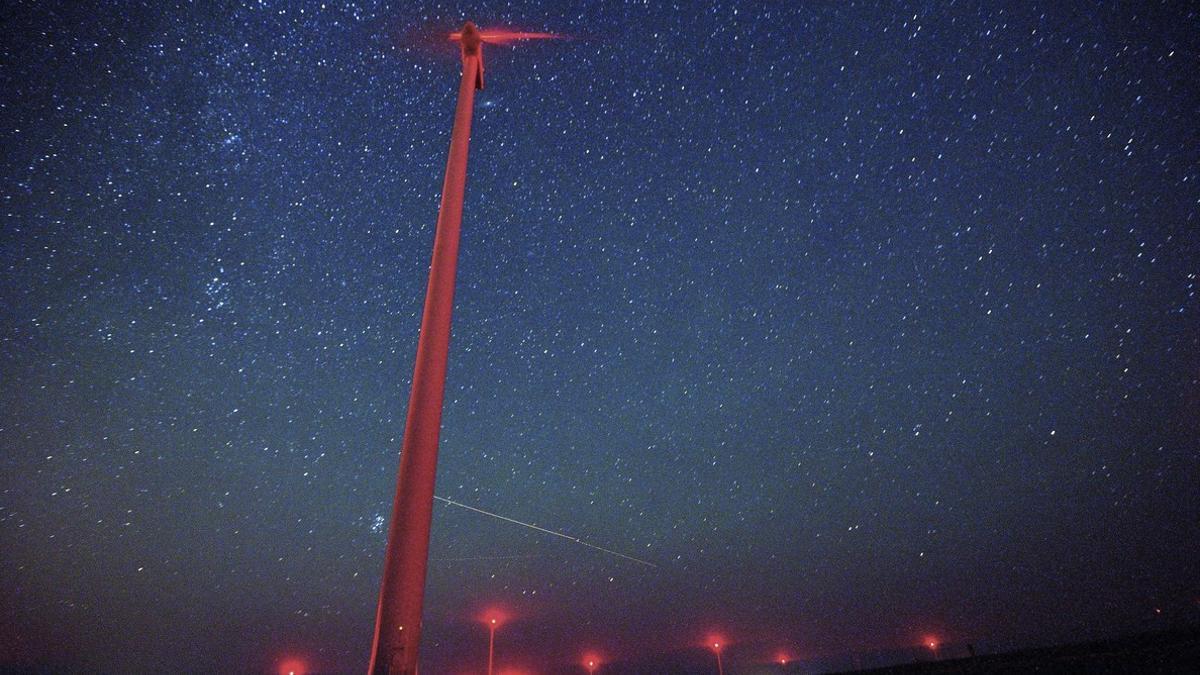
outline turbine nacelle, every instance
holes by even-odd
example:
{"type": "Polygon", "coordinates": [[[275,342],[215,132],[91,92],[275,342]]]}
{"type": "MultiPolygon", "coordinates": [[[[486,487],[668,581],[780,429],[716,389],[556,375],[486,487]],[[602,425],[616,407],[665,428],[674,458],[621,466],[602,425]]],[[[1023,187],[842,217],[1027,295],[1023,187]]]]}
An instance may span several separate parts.
{"type": "Polygon", "coordinates": [[[460,43],[464,64],[468,58],[478,58],[478,67],[475,86],[478,90],[483,90],[483,43],[504,44],[519,40],[542,39],[561,39],[565,37],[553,33],[514,31],[503,29],[490,29],[482,32],[473,22],[468,21],[461,30],[450,34],[450,39],[460,43]]]}

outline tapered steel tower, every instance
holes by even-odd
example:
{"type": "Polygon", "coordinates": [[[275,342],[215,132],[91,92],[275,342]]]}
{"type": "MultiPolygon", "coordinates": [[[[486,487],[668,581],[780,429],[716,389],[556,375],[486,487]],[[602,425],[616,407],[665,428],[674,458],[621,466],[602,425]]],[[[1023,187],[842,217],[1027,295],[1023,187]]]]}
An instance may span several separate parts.
{"type": "Polygon", "coordinates": [[[475,91],[483,87],[482,39],[475,25],[467,22],[460,35],[462,74],[434,242],[427,290],[416,357],[378,604],[369,675],[415,675],[416,671],[441,419],[442,414],[469,140],[475,91]]]}
{"type": "Polygon", "coordinates": [[[412,675],[416,673],[438,449],[446,373],[468,151],[475,90],[483,88],[482,42],[554,37],[550,34],[499,32],[483,34],[469,21],[460,32],[450,36],[461,44],[462,73],[437,225],[402,448],[378,604],[369,675],[412,675]]]}

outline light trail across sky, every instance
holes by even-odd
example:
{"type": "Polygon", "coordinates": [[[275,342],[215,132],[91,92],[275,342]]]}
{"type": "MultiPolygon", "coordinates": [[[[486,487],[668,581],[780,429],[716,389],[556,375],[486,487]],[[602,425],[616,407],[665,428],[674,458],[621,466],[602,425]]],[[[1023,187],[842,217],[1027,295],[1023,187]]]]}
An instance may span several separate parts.
{"type": "Polygon", "coordinates": [[[650,567],[657,568],[656,564],[616,551],[592,544],[561,532],[552,530],[533,524],[521,521],[442,497],[434,494],[434,499],[450,505],[455,506],[505,521],[568,540],[596,550],[600,551],[650,567]]]}

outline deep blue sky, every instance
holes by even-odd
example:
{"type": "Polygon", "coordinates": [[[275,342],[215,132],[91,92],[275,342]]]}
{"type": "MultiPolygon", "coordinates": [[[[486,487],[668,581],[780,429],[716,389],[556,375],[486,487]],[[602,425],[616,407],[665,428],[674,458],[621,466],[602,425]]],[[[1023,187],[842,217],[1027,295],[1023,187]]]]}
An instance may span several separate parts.
{"type": "Polygon", "coordinates": [[[463,22],[570,34],[575,40],[488,47],[472,145],[437,494],[649,560],[655,569],[452,506],[435,507],[422,672],[480,672],[487,634],[473,619],[490,602],[515,615],[498,640],[498,661],[533,672],[565,672],[586,646],[630,662],[702,659],[694,645],[713,629],[728,636],[733,673],[783,647],[811,658],[905,647],[931,634],[947,643],[1016,646],[1200,621],[1200,143],[1200,16],[1186,3],[812,2],[744,3],[363,3],[6,3],[0,28],[0,663],[125,672],[263,672],[292,655],[325,672],[364,670],[460,62],[445,35],[463,22]]]}

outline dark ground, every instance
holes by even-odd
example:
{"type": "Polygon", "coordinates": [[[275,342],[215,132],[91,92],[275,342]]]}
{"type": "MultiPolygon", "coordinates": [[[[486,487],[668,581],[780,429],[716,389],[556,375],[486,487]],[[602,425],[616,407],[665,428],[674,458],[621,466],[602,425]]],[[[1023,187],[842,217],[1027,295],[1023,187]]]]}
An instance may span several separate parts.
{"type": "MultiPolygon", "coordinates": [[[[986,675],[1028,673],[1074,675],[1144,674],[1200,674],[1200,626],[1193,628],[1158,632],[1066,645],[993,654],[982,654],[968,658],[950,658],[853,671],[841,671],[839,675],[864,674],[879,675],[986,675]]],[[[677,654],[655,663],[612,663],[601,672],[611,675],[706,675],[712,668],[705,658],[692,659],[687,656],[706,656],[677,654]]],[[[806,674],[831,671],[815,668],[813,663],[798,662],[785,668],[775,665],[756,666],[743,663],[729,664],[725,671],[731,675],[765,675],[769,673],[806,674]]],[[[58,675],[67,671],[34,667],[0,666],[0,675],[58,675]]],[[[70,672],[102,673],[96,669],[70,672]]]]}
{"type": "Polygon", "coordinates": [[[1148,634],[1069,645],[997,654],[980,655],[976,657],[916,663],[851,672],[896,675],[925,675],[957,673],[999,674],[1003,673],[1104,674],[1127,673],[1200,673],[1200,628],[1148,634]]]}

